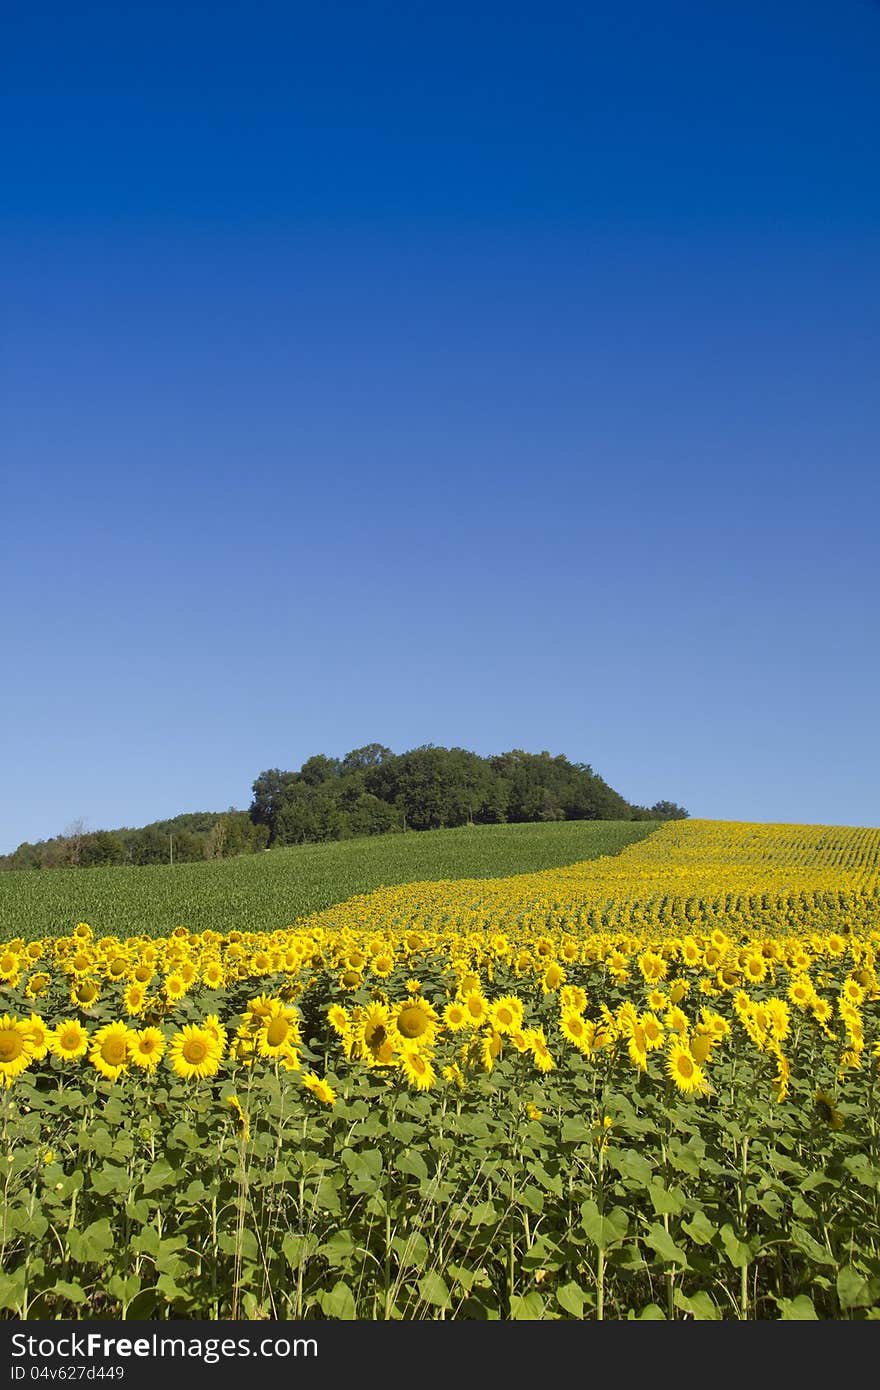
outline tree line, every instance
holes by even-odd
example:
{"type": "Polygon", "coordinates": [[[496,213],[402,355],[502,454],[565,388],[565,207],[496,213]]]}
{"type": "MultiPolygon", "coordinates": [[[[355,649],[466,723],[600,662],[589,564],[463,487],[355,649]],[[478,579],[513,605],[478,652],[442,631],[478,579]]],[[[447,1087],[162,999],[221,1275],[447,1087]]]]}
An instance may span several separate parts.
{"type": "Polygon", "coordinates": [[[248,811],[189,813],[137,829],[86,831],[80,825],[50,840],[21,845],[12,854],[0,857],[0,869],[86,867],[113,864],[151,864],[223,858],[275,847],[372,835],[483,824],[569,820],[667,820],[687,817],[687,810],[670,801],[659,801],[650,807],[629,803],[586,763],[571,763],[564,755],[534,754],[517,749],[487,758],[460,747],[449,748],[428,744],[398,754],[376,742],[353,750],[340,759],[317,753],[294,772],[275,768],[261,772],[252,784],[253,798],[248,811]]]}

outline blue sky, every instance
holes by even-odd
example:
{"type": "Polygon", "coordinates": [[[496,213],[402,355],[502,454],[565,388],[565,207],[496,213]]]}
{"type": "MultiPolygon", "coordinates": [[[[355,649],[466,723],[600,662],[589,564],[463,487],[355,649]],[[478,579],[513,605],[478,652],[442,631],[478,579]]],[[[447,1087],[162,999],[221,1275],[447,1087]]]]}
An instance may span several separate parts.
{"type": "Polygon", "coordinates": [[[423,743],[566,753],[642,804],[668,797],[709,818],[880,825],[879,325],[880,321],[880,4],[678,0],[670,4],[456,3],[59,5],[52,0],[6,15],[0,109],[6,139],[0,183],[3,676],[0,686],[0,853],[83,820],[92,828],[136,824],[188,810],[247,806],[256,774],[378,740],[398,751],[423,743]]]}

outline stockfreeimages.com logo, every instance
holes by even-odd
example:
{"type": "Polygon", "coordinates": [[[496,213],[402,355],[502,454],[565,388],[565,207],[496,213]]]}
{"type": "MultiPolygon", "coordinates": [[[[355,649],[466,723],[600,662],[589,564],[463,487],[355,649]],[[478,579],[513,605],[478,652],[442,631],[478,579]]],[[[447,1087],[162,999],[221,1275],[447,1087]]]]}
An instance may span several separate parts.
{"type": "Polygon", "coordinates": [[[11,1337],[13,1358],[45,1359],[58,1357],[73,1361],[82,1358],[106,1361],[131,1358],[150,1359],[171,1358],[200,1360],[206,1364],[214,1364],[224,1359],[245,1358],[259,1358],[318,1357],[317,1339],[311,1338],[265,1338],[252,1341],[248,1338],[165,1338],[157,1333],[142,1337],[109,1337],[100,1333],[72,1334],[55,1338],[34,1336],[17,1333],[11,1337]]]}

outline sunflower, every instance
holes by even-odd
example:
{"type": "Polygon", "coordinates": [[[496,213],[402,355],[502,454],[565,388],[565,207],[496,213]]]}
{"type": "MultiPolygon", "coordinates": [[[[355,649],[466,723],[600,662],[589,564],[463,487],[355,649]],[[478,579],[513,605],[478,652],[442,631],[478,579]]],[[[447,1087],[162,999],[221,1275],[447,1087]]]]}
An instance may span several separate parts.
{"type": "Polygon", "coordinates": [[[151,1072],[155,1069],[164,1053],[165,1049],[165,1038],[161,1031],[154,1027],[147,1027],[138,1031],[133,1031],[129,1038],[129,1047],[130,1059],[138,1068],[151,1072]]]}
{"type": "Polygon", "coordinates": [[[81,950],[75,953],[69,960],[66,967],[73,974],[78,977],[86,975],[91,971],[95,963],[95,959],[92,952],[81,950]]]}
{"type": "Polygon", "coordinates": [[[250,1129],[248,1118],[243,1108],[237,1095],[233,1095],[226,1097],[226,1103],[233,1112],[242,1138],[245,1142],[249,1139],[250,1129]]]}
{"type": "Polygon", "coordinates": [[[680,955],[683,962],[688,966],[695,967],[702,963],[703,954],[697,942],[691,937],[687,937],[681,942],[680,951],[680,955]]]}
{"type": "Polygon", "coordinates": [[[647,1051],[662,1048],[665,1038],[664,1027],[652,1012],[645,1012],[640,1016],[639,1021],[644,1034],[647,1051]]]}
{"type": "Polygon", "coordinates": [[[540,1071],[545,1073],[554,1069],[555,1062],[547,1046],[546,1038],[542,1028],[527,1030],[525,1035],[536,1066],[540,1071]]]}
{"type": "Polygon", "coordinates": [[[396,1045],[403,1050],[422,1049],[432,1046],[436,1038],[438,1017],[431,1004],[422,998],[413,996],[400,1007],[394,1015],[391,1022],[391,1034],[396,1045]]]}
{"type": "Polygon", "coordinates": [[[277,1002],[272,996],[261,993],[249,1001],[245,1011],[245,1016],[250,1020],[257,1019],[261,1020],[271,1015],[277,1002]]]}
{"type": "Polygon", "coordinates": [[[841,996],[845,998],[850,1004],[856,1007],[860,1006],[864,1001],[865,995],[865,991],[859,983],[850,975],[845,981],[841,990],[841,996]]]}
{"type": "Polygon", "coordinates": [[[97,1002],[100,992],[100,982],[91,978],[82,978],[75,983],[71,991],[71,1002],[76,1004],[83,1009],[91,1008],[97,1002]]]}
{"type": "Polygon", "coordinates": [[[446,1026],[451,1032],[457,1032],[468,1025],[468,1016],[464,1003],[459,1000],[453,1000],[444,1008],[443,1019],[446,1026]]]}
{"type": "Polygon", "coordinates": [[[567,1012],[572,1011],[582,1014],[587,1004],[587,993],[581,986],[570,984],[564,984],[561,988],[559,994],[560,1009],[567,1012]]]}
{"type": "Polygon", "coordinates": [[[814,1110],[819,1120],[829,1128],[833,1130],[841,1130],[844,1126],[844,1120],[837,1108],[834,1099],[821,1089],[816,1092],[814,1103],[814,1110]]]}
{"type": "Polygon", "coordinates": [[[363,982],[363,975],[357,970],[349,967],[339,975],[339,984],[342,989],[353,991],[358,989],[363,982]]]}
{"type": "Polygon", "coordinates": [[[632,1063],[641,1071],[647,1071],[648,1042],[645,1030],[641,1023],[635,1022],[630,1025],[627,1043],[627,1052],[632,1063]]]}
{"type": "Polygon", "coordinates": [[[688,1048],[695,1062],[700,1066],[704,1066],[708,1061],[715,1041],[710,1031],[702,1025],[698,1025],[697,1029],[688,1042],[688,1048]]]}
{"type": "Polygon", "coordinates": [[[788,1095],[790,1079],[790,1064],[781,1052],[776,1052],[776,1058],[777,1068],[774,1080],[776,1091],[776,1098],[778,1104],[784,1101],[788,1095]]]}
{"type": "Polygon", "coordinates": [[[562,1036],[585,1055],[589,1053],[595,1031],[595,1025],[583,1018],[582,1014],[578,1011],[572,1009],[563,1011],[559,1025],[562,1036]]]}
{"type": "Polygon", "coordinates": [[[466,1087],[465,1077],[458,1063],[452,1063],[443,1067],[442,1072],[443,1079],[451,1083],[460,1091],[464,1091],[466,1087]]]}
{"type": "Polygon", "coordinates": [[[551,993],[557,991],[566,980],[566,972],[563,966],[554,960],[547,965],[543,974],[541,984],[543,993],[551,993]]]}
{"type": "Polygon", "coordinates": [[[327,1105],[334,1105],[338,1095],[325,1079],[321,1078],[314,1072],[303,1073],[302,1080],[303,1084],[318,1100],[327,1105]]]}
{"type": "Polygon", "coordinates": [[[758,984],[764,981],[768,973],[768,964],[762,953],[754,952],[746,955],[743,965],[743,973],[750,984],[758,984]]]}
{"type": "Polygon", "coordinates": [[[123,994],[123,1003],[128,1014],[132,1016],[139,1016],[144,1010],[147,992],[147,986],[133,981],[125,990],[123,994]]]}
{"type": "Polygon", "coordinates": [[[490,1026],[480,1034],[479,1045],[479,1055],[484,1071],[491,1072],[497,1059],[501,1054],[503,1043],[502,1035],[490,1026]]]}
{"type": "Polygon", "coordinates": [[[126,1071],[130,1056],[129,1041],[131,1034],[128,1026],[120,1022],[114,1022],[104,1026],[96,1031],[92,1038],[88,1059],[97,1071],[108,1080],[115,1081],[126,1071]]]}
{"type": "Polygon", "coordinates": [[[436,1082],[436,1072],[430,1060],[425,1054],[418,1052],[406,1052],[401,1055],[398,1064],[408,1081],[418,1089],[426,1091],[432,1089],[436,1082]]]}
{"type": "Polygon", "coordinates": [[[657,952],[646,950],[638,958],[638,966],[644,980],[650,984],[656,984],[660,979],[665,979],[668,973],[668,964],[662,955],[657,952]]]}
{"type": "Polygon", "coordinates": [[[123,954],[117,954],[108,959],[106,970],[107,977],[112,980],[117,980],[128,974],[129,964],[127,957],[123,954]]]}
{"type": "Polygon", "coordinates": [[[30,1034],[33,1051],[34,1061],[40,1061],[44,1059],[48,1051],[49,1032],[44,1022],[38,1015],[32,1013],[26,1021],[30,1034]]]}
{"type": "Polygon", "coordinates": [[[93,934],[91,926],[84,922],[79,922],[74,926],[72,935],[78,940],[90,940],[93,934]]]}
{"type": "Polygon", "coordinates": [[[173,971],[166,976],[163,987],[165,997],[169,1003],[178,1002],[187,993],[187,985],[182,975],[178,971],[173,971]]]}
{"type": "Polygon", "coordinates": [[[212,990],[222,988],[225,983],[225,974],[222,967],[218,961],[212,961],[202,970],[202,983],[212,990]]]}
{"type": "Polygon", "coordinates": [[[89,1042],[89,1033],[78,1020],[68,1019],[60,1021],[47,1036],[49,1048],[52,1054],[62,1060],[71,1061],[79,1060],[87,1053],[89,1042]]]}
{"type": "Polygon", "coordinates": [[[0,1019],[0,1080],[7,1088],[29,1066],[34,1057],[34,1047],[29,1023],[4,1014],[0,1019]]]}
{"type": "Polygon", "coordinates": [[[464,996],[464,1004],[467,1015],[467,1027],[479,1027],[486,1022],[488,1015],[488,1003],[479,989],[473,989],[464,996]]]}
{"type": "Polygon", "coordinates": [[[794,979],[788,987],[788,997],[798,1009],[809,1009],[817,997],[815,988],[812,981],[804,973],[794,979]]]}
{"type": "Polygon", "coordinates": [[[501,997],[490,1004],[488,1011],[488,1019],[491,1026],[500,1034],[509,1034],[522,1030],[524,1015],[524,1006],[517,996],[506,995],[501,997]]]}
{"type": "Polygon", "coordinates": [[[351,1021],[347,1012],[341,1005],[333,1004],[327,1010],[327,1019],[334,1031],[341,1037],[347,1037],[351,1029],[351,1021]]]}
{"type": "Polygon", "coordinates": [[[51,978],[49,974],[44,972],[37,972],[28,979],[25,989],[25,996],[32,999],[40,998],[48,989],[51,983],[51,978]]]}
{"type": "Polygon", "coordinates": [[[382,979],[388,978],[393,971],[395,966],[395,962],[393,954],[389,951],[381,950],[371,960],[370,967],[374,975],[382,979]]]}
{"type": "Polygon", "coordinates": [[[218,1014],[208,1014],[200,1025],[204,1030],[212,1035],[222,1052],[226,1047],[228,1035],[228,1029],[221,1023],[218,1014]]]}
{"type": "Polygon", "coordinates": [[[256,1035],[255,1041],[257,1050],[261,1056],[269,1058],[279,1058],[293,1054],[293,1050],[300,1039],[299,1027],[296,1016],[282,1007],[276,1009],[270,1017],[264,1020],[256,1035]]]}
{"type": "Polygon", "coordinates": [[[365,1054],[365,1059],[369,1065],[378,1066],[388,1065],[393,1061],[394,1047],[389,1035],[391,1027],[391,1016],[389,1008],[380,1002],[375,1002],[361,1012],[356,1024],[355,1037],[365,1054]]]}
{"type": "Polygon", "coordinates": [[[174,1073],[184,1079],[211,1077],[218,1072],[222,1056],[222,1049],[212,1032],[195,1025],[186,1025],[172,1038],[168,1051],[168,1059],[174,1073]]]}
{"type": "Polygon", "coordinates": [[[682,1034],[686,1034],[689,1029],[689,1021],[686,1014],[676,1006],[674,1006],[666,1012],[664,1019],[665,1026],[669,1031],[682,1034]]]}
{"type": "Polygon", "coordinates": [[[666,1068],[668,1075],[680,1092],[687,1095],[706,1093],[709,1089],[702,1067],[696,1062],[688,1048],[677,1041],[673,1041],[668,1050],[666,1068]]]}

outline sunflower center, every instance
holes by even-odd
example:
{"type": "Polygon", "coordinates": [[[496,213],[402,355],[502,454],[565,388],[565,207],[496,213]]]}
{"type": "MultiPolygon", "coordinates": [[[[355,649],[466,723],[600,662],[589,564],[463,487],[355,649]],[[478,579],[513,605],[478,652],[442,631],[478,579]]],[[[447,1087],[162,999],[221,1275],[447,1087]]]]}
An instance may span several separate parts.
{"type": "Polygon", "coordinates": [[[127,1047],[126,1040],[118,1036],[114,1036],[106,1039],[101,1046],[101,1057],[109,1066],[120,1066],[126,1061],[127,1047]]]}
{"type": "Polygon", "coordinates": [[[286,1039],[290,1030],[289,1023],[282,1015],[273,1019],[269,1024],[267,1030],[267,1040],[270,1046],[275,1047],[280,1046],[286,1039]]]}
{"type": "Polygon", "coordinates": [[[20,1034],[13,1030],[4,1030],[0,1035],[0,1062],[6,1063],[16,1060],[25,1048],[20,1034]]]}
{"type": "Polygon", "coordinates": [[[199,1065],[204,1061],[208,1053],[208,1045],[201,1039],[195,1038],[195,1039],[190,1038],[183,1045],[182,1051],[187,1062],[191,1065],[199,1065]]]}
{"type": "Polygon", "coordinates": [[[397,1026],[402,1035],[408,1038],[416,1038],[424,1034],[428,1026],[428,1020],[423,1010],[417,1007],[413,1006],[402,1010],[398,1017],[397,1026]]]}
{"type": "Polygon", "coordinates": [[[97,986],[91,983],[85,983],[80,986],[78,992],[78,996],[81,1002],[91,1002],[97,995],[98,991],[97,986]]]}
{"type": "Polygon", "coordinates": [[[678,1061],[678,1068],[679,1072],[684,1078],[689,1079],[693,1076],[695,1069],[695,1064],[692,1059],[686,1056],[681,1056],[678,1061]]]}

